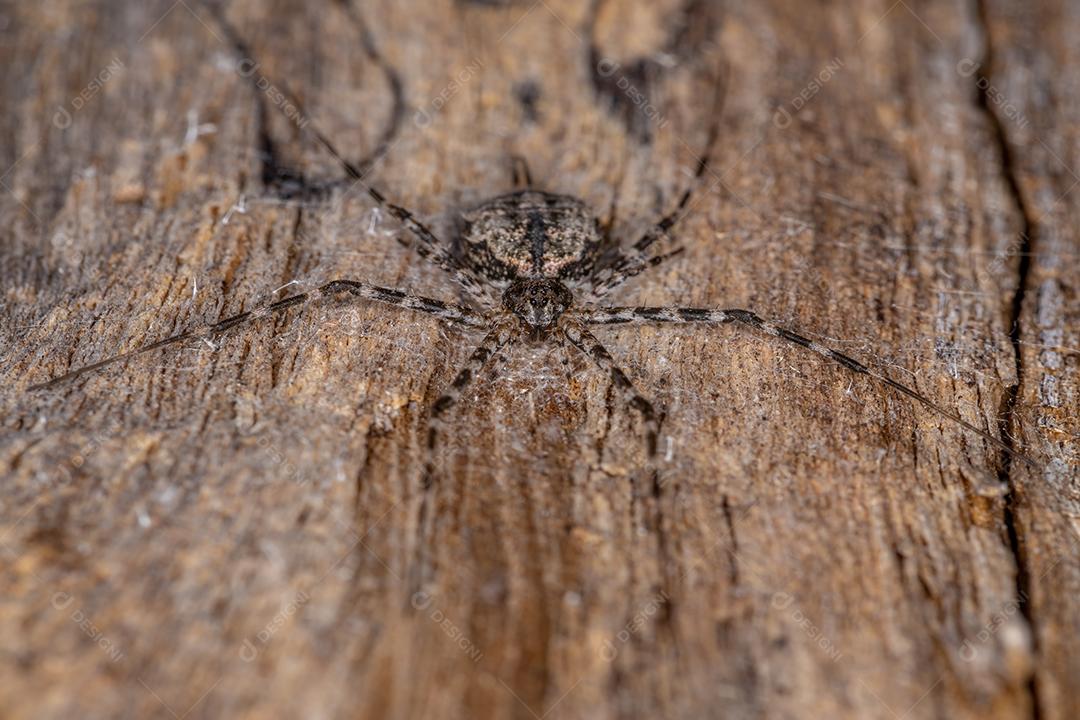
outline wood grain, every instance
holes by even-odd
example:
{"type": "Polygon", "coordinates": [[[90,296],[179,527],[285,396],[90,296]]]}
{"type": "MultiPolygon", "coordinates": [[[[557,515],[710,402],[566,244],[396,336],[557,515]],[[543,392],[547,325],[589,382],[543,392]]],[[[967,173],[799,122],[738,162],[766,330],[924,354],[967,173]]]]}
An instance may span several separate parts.
{"type": "Polygon", "coordinates": [[[1080,716],[1079,452],[1080,244],[1077,234],[1080,16],[1067,0],[991,0],[722,3],[696,0],[349,2],[47,2],[0,4],[0,214],[2,430],[0,717],[698,718],[1070,718],[1080,716]],[[480,338],[421,315],[349,301],[315,303],[219,339],[151,354],[44,393],[25,388],[87,362],[262,304],[281,286],[352,277],[459,302],[455,286],[400,242],[404,231],[352,184],[312,136],[317,127],[386,194],[451,236],[455,211],[510,188],[512,156],[524,156],[540,186],[586,199],[630,243],[676,201],[716,120],[721,138],[701,191],[677,231],[684,255],[625,286],[614,302],[752,308],[910,384],[1036,459],[1032,468],[918,406],[799,348],[735,328],[599,328],[598,333],[638,387],[664,411],[657,475],[647,470],[638,421],[586,361],[545,345],[518,347],[454,412],[439,483],[422,488],[427,408],[480,338]]]}

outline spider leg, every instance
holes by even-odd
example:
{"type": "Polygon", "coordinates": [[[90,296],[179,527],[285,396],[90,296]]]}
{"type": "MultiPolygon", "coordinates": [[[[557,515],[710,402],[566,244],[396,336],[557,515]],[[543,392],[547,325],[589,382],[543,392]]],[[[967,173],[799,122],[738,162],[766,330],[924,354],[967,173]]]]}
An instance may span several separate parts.
{"type": "Polygon", "coordinates": [[[30,391],[52,387],[103,367],[191,339],[207,339],[261,318],[276,314],[296,305],[305,304],[317,298],[334,296],[346,293],[360,298],[397,306],[433,315],[441,319],[457,322],[474,327],[486,327],[486,320],[484,316],[468,308],[421,296],[412,295],[399,290],[377,286],[359,281],[342,279],[327,282],[312,292],[292,295],[257,309],[240,313],[212,324],[173,335],[169,337],[76,369],[44,382],[26,388],[30,391]]]}
{"type": "Polygon", "coordinates": [[[407,209],[389,202],[382,193],[372,186],[366,184],[355,168],[337,153],[319,131],[314,130],[323,145],[341,162],[349,169],[350,174],[357,183],[365,184],[369,195],[409,230],[418,243],[413,246],[419,255],[448,273],[457,283],[473,296],[492,303],[496,300],[490,293],[486,285],[467,267],[447,250],[447,246],[439,241],[437,237],[407,209]]]}
{"type": "Polygon", "coordinates": [[[641,416],[646,429],[646,445],[648,457],[652,459],[656,453],[659,424],[657,414],[651,402],[640,394],[603,345],[583,324],[573,319],[567,319],[561,332],[571,344],[588,357],[602,370],[609,373],[613,384],[624,403],[636,410],[641,416]]]}
{"type": "Polygon", "coordinates": [[[872,369],[849,356],[811,340],[789,329],[777,325],[763,319],[754,312],[743,309],[715,309],[680,307],[606,307],[579,311],[577,315],[583,323],[597,325],[612,325],[632,323],[738,323],[806,348],[855,373],[868,376],[877,382],[906,396],[941,416],[954,422],[1014,456],[1037,468],[1037,463],[1016,450],[1004,441],[977,427],[919,392],[872,369]]]}
{"type": "Polygon", "coordinates": [[[414,247],[420,256],[448,273],[454,280],[473,296],[492,303],[496,302],[485,284],[466,266],[456,257],[449,252],[447,245],[441,242],[427,226],[417,219],[408,209],[390,202],[378,189],[366,182],[364,175],[355,165],[342,156],[326,136],[315,126],[311,123],[310,130],[315,138],[334,159],[338,162],[355,184],[363,185],[372,199],[392,216],[403,224],[418,243],[414,244],[399,240],[408,246],[414,247]]]}
{"type": "Polygon", "coordinates": [[[515,189],[531,189],[535,186],[533,180],[527,160],[523,156],[514,154],[511,158],[511,162],[512,184],[515,189]]]}
{"type": "Polygon", "coordinates": [[[488,287],[481,282],[472,271],[465,268],[448,251],[441,247],[433,247],[423,244],[414,244],[398,236],[398,242],[407,247],[415,250],[419,256],[446,272],[453,280],[473,297],[483,300],[491,304],[497,304],[497,298],[492,295],[488,287]]]}
{"type": "Polygon", "coordinates": [[[430,413],[427,443],[428,458],[425,464],[423,484],[425,488],[431,486],[435,476],[435,456],[447,411],[456,404],[465,390],[489,362],[493,356],[515,339],[517,335],[516,319],[505,317],[494,323],[486,336],[482,339],[447,389],[431,406],[430,413]]]}
{"type": "Polygon", "coordinates": [[[709,144],[709,151],[699,159],[690,186],[684,191],[674,209],[664,216],[657,222],[633,244],[632,248],[641,256],[657,241],[667,236],[669,232],[684,214],[689,204],[695,189],[708,166],[708,157],[716,137],[715,127],[711,130],[709,144]]]}
{"type": "Polygon", "coordinates": [[[589,300],[599,299],[631,278],[668,260],[679,255],[684,251],[684,247],[678,247],[670,252],[649,257],[632,257],[622,256],[609,268],[600,272],[589,293],[589,300]]]}
{"type": "MultiPolygon", "coordinates": [[[[407,209],[391,202],[364,178],[374,166],[374,162],[365,163],[363,169],[343,156],[331,141],[315,124],[295,93],[283,82],[275,80],[272,84],[285,100],[295,108],[304,122],[296,123],[294,118],[289,119],[303,132],[308,132],[338,164],[343,169],[353,186],[361,185],[378,205],[403,224],[417,242],[415,247],[419,255],[444,270],[470,294],[483,300],[494,301],[487,288],[473,272],[448,250],[448,246],[440,241],[428,227],[420,221],[407,209]]],[[[241,74],[251,78],[256,88],[260,79],[268,80],[259,63],[255,62],[249,48],[227,22],[215,3],[208,3],[209,8],[231,43],[233,52],[241,56],[240,63],[253,63],[249,66],[244,65],[241,74]]],[[[381,159],[393,145],[379,148],[372,159],[381,159]]],[[[368,37],[365,42],[369,57],[373,50],[368,37]]],[[[288,105],[275,103],[279,107],[288,105]]]]}
{"type": "Polygon", "coordinates": [[[642,256],[654,243],[666,236],[675,225],[687,212],[694,194],[700,185],[703,177],[709,168],[719,135],[721,119],[726,92],[725,82],[718,79],[713,98],[711,112],[712,121],[709,126],[703,153],[698,159],[694,172],[689,184],[672,210],[657,222],[636,241],[632,247],[642,256]]]}
{"type": "Polygon", "coordinates": [[[718,83],[712,104],[712,117],[703,153],[698,159],[689,183],[672,210],[651,226],[631,247],[634,253],[622,253],[616,262],[600,272],[597,283],[591,291],[591,299],[598,299],[631,278],[681,252],[681,248],[669,253],[650,257],[648,251],[658,240],[670,236],[670,230],[689,212],[692,200],[709,168],[719,136],[720,122],[725,94],[723,83],[718,83]]]}

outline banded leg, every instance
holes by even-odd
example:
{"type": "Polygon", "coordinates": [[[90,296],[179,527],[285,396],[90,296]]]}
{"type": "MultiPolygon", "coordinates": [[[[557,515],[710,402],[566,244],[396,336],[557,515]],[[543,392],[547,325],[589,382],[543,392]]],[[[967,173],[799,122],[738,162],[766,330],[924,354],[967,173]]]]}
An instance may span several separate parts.
{"type": "MultiPolygon", "coordinates": [[[[493,296],[487,286],[468,268],[449,252],[448,246],[440,242],[436,236],[407,209],[389,202],[378,190],[371,186],[367,186],[368,193],[375,201],[408,229],[418,243],[402,243],[415,249],[418,255],[440,268],[472,296],[495,305],[498,299],[493,296]]],[[[357,177],[356,182],[362,182],[361,178],[357,177]]]]}
{"type": "MultiPolygon", "coordinates": [[[[308,132],[341,167],[352,182],[346,193],[357,185],[362,185],[377,204],[402,223],[417,241],[416,250],[424,258],[444,270],[469,293],[478,298],[495,302],[486,286],[461,262],[449,252],[449,246],[440,242],[434,234],[408,210],[391,202],[365,179],[377,160],[384,156],[393,145],[383,144],[372,157],[372,162],[365,163],[362,170],[354,163],[344,157],[326,135],[311,121],[311,117],[294,92],[283,82],[276,80],[272,84],[287,102],[295,108],[304,121],[298,124],[294,118],[289,118],[301,131],[308,132]]],[[[231,43],[233,52],[238,55],[240,74],[252,80],[252,86],[258,90],[258,82],[262,79],[268,80],[247,46],[227,21],[216,3],[208,2],[207,6],[231,43]]],[[[365,49],[370,58],[374,50],[369,38],[364,38],[365,49]]],[[[395,74],[389,78],[392,86],[401,85],[395,74]]]]}
{"type": "Polygon", "coordinates": [[[518,155],[514,155],[510,158],[511,166],[512,184],[514,188],[520,190],[531,189],[535,186],[527,160],[522,156],[518,155]]]}
{"type": "MultiPolygon", "coordinates": [[[[320,145],[333,157],[352,180],[354,185],[362,185],[372,199],[392,216],[404,225],[418,243],[414,247],[419,255],[444,270],[467,291],[475,297],[494,303],[497,299],[492,297],[488,289],[470,269],[449,252],[449,246],[441,242],[427,226],[420,221],[407,209],[391,202],[377,189],[364,179],[370,167],[363,172],[341,154],[325,134],[313,124],[305,125],[320,145]]],[[[296,104],[295,97],[290,98],[296,104]]]]}
{"type": "Polygon", "coordinates": [[[642,257],[653,244],[667,235],[675,225],[688,211],[692,198],[710,165],[719,135],[720,125],[726,90],[725,85],[726,81],[718,80],[712,102],[711,113],[712,121],[709,126],[708,133],[703,153],[698,159],[693,177],[674,208],[657,222],[633,244],[633,248],[642,257]]]}
{"type": "Polygon", "coordinates": [[[417,242],[411,243],[399,239],[399,242],[415,249],[420,256],[446,272],[450,277],[475,298],[483,300],[493,304],[497,302],[488,289],[473,272],[449,252],[449,246],[441,242],[427,226],[420,221],[407,209],[391,202],[378,190],[367,182],[364,174],[352,163],[342,156],[326,136],[315,125],[310,125],[310,130],[318,142],[339,164],[353,181],[354,186],[358,184],[364,186],[368,194],[377,204],[405,226],[417,242]]]}
{"type": "Polygon", "coordinates": [[[695,186],[700,183],[702,177],[708,167],[708,159],[716,138],[715,126],[711,132],[706,154],[699,159],[690,185],[682,194],[674,209],[660,219],[634,243],[632,247],[642,257],[652,245],[661,239],[668,236],[669,232],[685,214],[695,190],[695,186]]]}
{"type": "Polygon", "coordinates": [[[511,343],[517,335],[516,319],[505,317],[496,322],[488,333],[480,342],[445,392],[431,405],[427,443],[428,458],[425,464],[423,483],[425,488],[430,486],[435,476],[434,462],[445,415],[458,401],[465,390],[484,368],[496,353],[511,343]]]}
{"type": "Polygon", "coordinates": [[[656,322],[677,323],[703,322],[708,323],[738,323],[806,348],[853,372],[870,377],[879,383],[910,398],[939,415],[952,421],[998,447],[1036,467],[1034,461],[1014,449],[1007,443],[963,419],[956,413],[943,407],[917,391],[875,371],[851,357],[809,339],[793,331],[764,320],[754,312],[743,309],[721,309],[662,307],[610,307],[580,311],[577,316],[586,324],[609,325],[656,322]]]}
{"type": "Polygon", "coordinates": [[[658,221],[631,246],[632,253],[625,254],[613,265],[603,270],[598,281],[589,294],[591,299],[598,299],[637,275],[679,254],[683,250],[679,248],[671,252],[651,257],[647,251],[659,240],[670,236],[670,232],[681,218],[689,212],[692,199],[709,167],[719,134],[719,120],[723,102],[723,88],[718,88],[714,101],[713,114],[714,120],[710,125],[703,155],[699,157],[691,181],[672,210],[658,221]]]}
{"type": "Polygon", "coordinates": [[[648,269],[655,267],[684,252],[684,248],[679,247],[667,253],[646,258],[636,257],[621,257],[615,264],[601,272],[590,292],[589,299],[594,300],[599,299],[623,283],[648,269]]]}
{"type": "Polygon", "coordinates": [[[397,306],[430,314],[443,319],[474,327],[485,327],[487,322],[484,316],[468,308],[425,297],[408,294],[402,291],[352,280],[335,280],[325,283],[312,293],[301,293],[287,297],[257,309],[240,313],[213,324],[176,334],[172,336],[73,370],[50,380],[30,386],[29,391],[52,387],[115,363],[188,340],[199,339],[208,339],[247,323],[281,312],[296,305],[305,304],[315,299],[348,293],[360,298],[397,306]]]}
{"type": "Polygon", "coordinates": [[[655,410],[651,402],[640,394],[603,345],[584,325],[571,319],[563,326],[562,333],[569,342],[588,357],[602,370],[610,374],[611,379],[623,402],[631,407],[641,415],[646,431],[646,445],[648,457],[652,459],[656,454],[659,423],[655,410]]]}

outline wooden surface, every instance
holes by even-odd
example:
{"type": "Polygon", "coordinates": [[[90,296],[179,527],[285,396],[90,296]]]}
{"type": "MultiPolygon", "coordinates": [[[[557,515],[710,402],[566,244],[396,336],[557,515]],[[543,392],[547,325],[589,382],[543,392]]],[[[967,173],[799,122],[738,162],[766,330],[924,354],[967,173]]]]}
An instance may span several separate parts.
{"type": "Polygon", "coordinates": [[[0,3],[0,265],[3,275],[0,548],[0,718],[138,717],[469,718],[1074,718],[1080,716],[1080,488],[1078,480],[1080,306],[1079,5],[1063,0],[868,0],[846,3],[605,0],[596,9],[568,0],[313,3],[237,0],[219,13],[195,1],[112,2],[0,3]],[[685,255],[625,287],[617,302],[750,307],[854,355],[995,433],[1004,428],[1039,465],[1029,467],[920,407],[801,350],[736,328],[621,328],[601,335],[638,386],[664,410],[657,481],[645,469],[639,422],[613,399],[607,378],[576,358],[567,381],[558,349],[520,348],[456,410],[439,484],[421,488],[426,409],[479,338],[423,317],[355,302],[318,303],[235,333],[216,344],[190,343],[43,393],[26,386],[140,343],[256,306],[285,284],[349,276],[457,300],[451,283],[395,240],[403,230],[353,187],[309,133],[314,124],[357,162],[372,161],[373,183],[449,235],[456,209],[510,188],[510,156],[524,155],[541,187],[583,197],[629,242],[675,201],[704,142],[713,87],[723,87],[719,145],[703,191],[679,231],[685,255]],[[304,107],[285,118],[282,97],[260,79],[295,90],[304,107]]]}

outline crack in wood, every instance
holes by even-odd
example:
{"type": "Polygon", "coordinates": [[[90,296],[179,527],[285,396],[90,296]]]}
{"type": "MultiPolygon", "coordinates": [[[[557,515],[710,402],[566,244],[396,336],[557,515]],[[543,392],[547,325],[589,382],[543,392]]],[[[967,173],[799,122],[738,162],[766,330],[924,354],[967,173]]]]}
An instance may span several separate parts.
{"type": "MultiPolygon", "coordinates": [[[[1017,415],[1020,389],[1023,382],[1024,372],[1020,322],[1031,268],[1031,258],[1035,243],[1035,221],[1020,185],[1018,169],[1006,128],[992,105],[988,90],[991,86],[989,76],[994,70],[995,54],[987,0],[975,0],[975,19],[984,39],[983,56],[973,77],[976,87],[977,106],[991,129],[1000,158],[1002,175],[1022,227],[1020,239],[1016,287],[1010,302],[1008,332],[1014,355],[1016,382],[1007,389],[1000,413],[999,427],[1002,439],[1012,448],[1016,442],[1012,433],[1020,434],[1020,423],[1017,415]]],[[[1010,453],[1003,453],[999,479],[1008,487],[1003,499],[1003,518],[1009,545],[1016,567],[1016,597],[1021,614],[1031,629],[1032,649],[1037,656],[1039,649],[1034,613],[1031,603],[1032,582],[1025,552],[1023,531],[1018,519],[1018,508],[1024,497],[1015,474],[1017,466],[1010,453]]],[[[1030,696],[1033,720],[1038,720],[1042,715],[1036,674],[1032,673],[1028,681],[1026,691],[1030,696]]]]}

